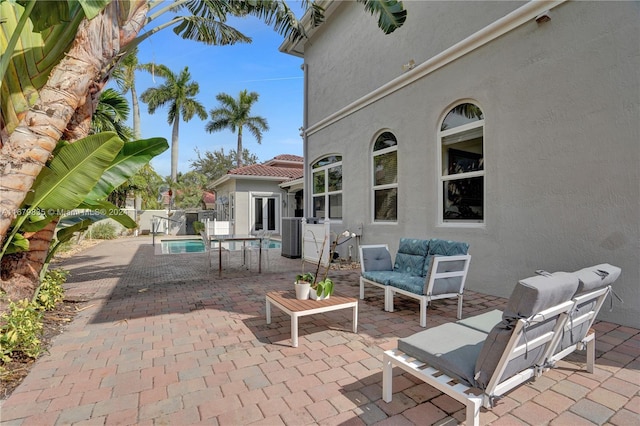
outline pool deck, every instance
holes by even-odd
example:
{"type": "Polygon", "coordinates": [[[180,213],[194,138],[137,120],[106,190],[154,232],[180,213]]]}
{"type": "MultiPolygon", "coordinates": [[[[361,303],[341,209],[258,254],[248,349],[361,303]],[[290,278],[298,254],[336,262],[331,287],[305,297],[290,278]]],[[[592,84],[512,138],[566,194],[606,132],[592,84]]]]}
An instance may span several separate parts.
{"type": "MultiPolygon", "coordinates": [[[[420,331],[416,301],[399,297],[394,313],[384,312],[383,292],[372,287],[358,306],[358,334],[351,332],[352,311],[340,310],[299,319],[299,347],[291,348],[289,316],[275,309],[268,326],[265,316],[265,294],[270,291],[291,289],[295,275],[302,270],[302,261],[271,254],[269,269],[260,275],[233,260],[221,277],[209,266],[207,253],[196,253],[156,256],[149,236],[106,241],[56,265],[71,271],[67,287],[67,297],[81,302],[82,309],[10,397],[0,402],[1,425],[300,425],[309,424],[332,425],[451,425],[463,423],[464,411],[461,404],[405,374],[395,371],[393,401],[387,404],[381,399],[382,351],[395,347],[397,339],[420,331]]],[[[585,373],[583,359],[579,353],[533,382],[520,386],[498,401],[496,408],[481,413],[481,423],[497,425],[640,425],[640,330],[597,321],[597,366],[594,374],[585,373]]],[[[466,290],[463,313],[467,317],[504,306],[505,299],[466,290]]],[[[428,312],[428,328],[455,320],[456,302],[436,301],[428,312]]],[[[330,272],[340,293],[357,298],[359,270],[342,270],[330,272]]]]}

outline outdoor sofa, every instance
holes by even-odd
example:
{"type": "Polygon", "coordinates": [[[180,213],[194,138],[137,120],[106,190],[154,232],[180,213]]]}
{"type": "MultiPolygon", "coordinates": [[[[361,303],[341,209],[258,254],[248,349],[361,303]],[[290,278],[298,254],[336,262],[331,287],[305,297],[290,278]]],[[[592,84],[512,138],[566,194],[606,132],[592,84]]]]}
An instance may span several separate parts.
{"type": "Polygon", "coordinates": [[[365,284],[375,286],[384,289],[384,310],[390,312],[394,310],[393,295],[398,294],[420,300],[420,326],[426,327],[427,306],[433,300],[445,298],[458,298],[457,318],[461,320],[464,287],[471,257],[468,253],[469,246],[467,243],[437,239],[422,239],[400,238],[398,251],[392,264],[391,254],[386,244],[360,246],[361,273],[360,280],[360,298],[364,299],[365,284]]]}
{"type": "Polygon", "coordinates": [[[467,424],[479,425],[480,407],[491,408],[498,397],[528,380],[540,376],[559,360],[576,350],[586,349],[587,372],[593,372],[595,360],[595,333],[591,327],[606,297],[611,291],[611,285],[620,275],[620,268],[607,264],[601,264],[572,273],[546,273],[522,280],[516,285],[504,311],[493,311],[453,323],[447,323],[398,340],[398,348],[383,353],[383,398],[387,403],[392,401],[393,366],[397,366],[462,403],[466,406],[467,424]]]}

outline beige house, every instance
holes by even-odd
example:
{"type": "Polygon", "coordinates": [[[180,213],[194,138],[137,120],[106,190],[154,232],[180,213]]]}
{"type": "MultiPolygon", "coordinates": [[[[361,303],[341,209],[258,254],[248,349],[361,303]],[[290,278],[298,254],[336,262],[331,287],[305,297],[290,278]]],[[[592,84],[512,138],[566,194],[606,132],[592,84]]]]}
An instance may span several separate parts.
{"type": "Polygon", "coordinates": [[[387,243],[394,253],[400,237],[437,238],[469,242],[472,257],[467,286],[472,290],[507,297],[517,280],[533,275],[535,270],[570,271],[606,262],[623,268],[614,290],[625,302],[613,301],[613,310],[603,309],[600,316],[609,321],[640,328],[640,7],[638,2],[555,1],[406,1],[407,19],[403,27],[385,36],[358,2],[324,1],[326,20],[303,41],[282,44],[281,51],[304,58],[305,94],[304,132],[305,184],[304,215],[330,219],[332,230],[358,229],[363,244],[387,243]]]}
{"type": "Polygon", "coordinates": [[[248,234],[263,230],[271,231],[275,234],[281,234],[281,217],[294,217],[302,214],[303,158],[295,155],[282,154],[262,164],[249,165],[230,170],[222,177],[213,182],[209,187],[216,193],[216,214],[217,220],[231,222],[231,233],[240,234],[248,234]]]}

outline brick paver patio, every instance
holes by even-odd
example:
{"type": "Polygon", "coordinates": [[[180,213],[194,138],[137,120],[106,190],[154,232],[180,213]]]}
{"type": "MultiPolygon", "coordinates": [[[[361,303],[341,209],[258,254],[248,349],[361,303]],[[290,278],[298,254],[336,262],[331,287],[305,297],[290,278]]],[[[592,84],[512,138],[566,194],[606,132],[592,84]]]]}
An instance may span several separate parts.
{"type": "MultiPolygon", "coordinates": [[[[362,425],[459,424],[465,419],[462,405],[412,377],[395,372],[393,403],[381,400],[381,353],[396,346],[396,339],[420,331],[416,301],[397,299],[395,313],[384,312],[382,291],[367,289],[367,298],[359,303],[358,334],[351,333],[351,310],[336,311],[299,319],[299,348],[290,347],[290,318],[279,310],[272,311],[272,324],[266,325],[264,295],[269,291],[290,289],[302,262],[272,254],[270,270],[259,275],[232,265],[218,278],[217,270],[210,270],[206,254],[155,255],[150,236],[104,242],[68,260],[62,266],[73,272],[67,284],[67,296],[84,301],[85,308],[54,342],[49,353],[39,359],[25,380],[0,407],[1,425],[246,425],[362,425]]],[[[640,423],[640,330],[605,322],[597,322],[597,367],[594,374],[585,373],[582,354],[576,354],[542,377],[511,392],[490,411],[482,410],[481,423],[499,425],[559,425],[608,424],[626,426],[640,423]]],[[[463,314],[467,317],[503,306],[506,299],[466,291],[463,314]]],[[[428,327],[455,320],[456,304],[452,301],[436,301],[428,313],[428,327]]],[[[331,271],[340,293],[357,298],[359,270],[331,271]]]]}

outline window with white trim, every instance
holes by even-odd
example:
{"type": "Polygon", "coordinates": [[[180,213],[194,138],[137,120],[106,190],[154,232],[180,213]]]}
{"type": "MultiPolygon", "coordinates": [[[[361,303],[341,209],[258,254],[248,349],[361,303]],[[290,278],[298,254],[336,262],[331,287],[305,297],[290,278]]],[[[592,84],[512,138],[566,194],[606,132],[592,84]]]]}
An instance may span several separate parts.
{"type": "Polygon", "coordinates": [[[337,155],[330,155],[315,162],[312,166],[313,204],[312,209],[314,217],[325,219],[338,220],[342,220],[342,157],[337,155]]]}
{"type": "Polygon", "coordinates": [[[483,144],[484,140],[484,116],[480,108],[474,104],[464,103],[453,108],[445,117],[439,131],[441,170],[439,194],[440,218],[443,223],[483,223],[485,198],[484,194],[485,178],[483,144]]]}
{"type": "Polygon", "coordinates": [[[397,150],[397,138],[390,132],[383,132],[377,137],[372,150],[372,163],[373,175],[372,179],[373,199],[373,222],[397,222],[397,216],[398,175],[397,150]]]}

